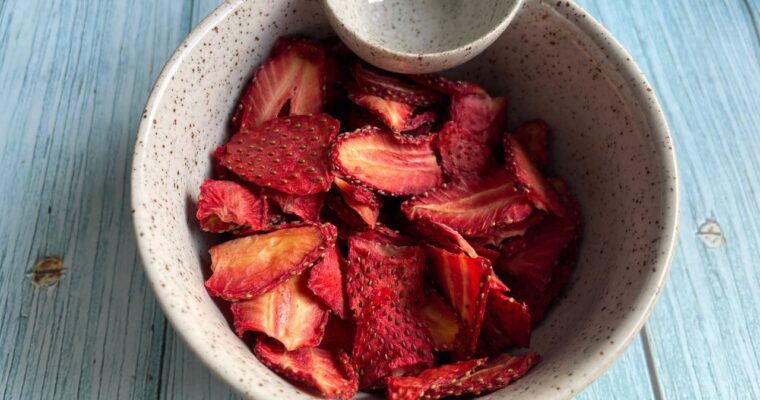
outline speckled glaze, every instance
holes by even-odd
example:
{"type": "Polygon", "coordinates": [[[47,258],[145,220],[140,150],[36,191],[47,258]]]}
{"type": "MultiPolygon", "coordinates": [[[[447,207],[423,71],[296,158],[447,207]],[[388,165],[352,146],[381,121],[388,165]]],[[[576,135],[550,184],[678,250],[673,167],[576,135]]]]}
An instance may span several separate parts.
{"type": "Polygon", "coordinates": [[[397,0],[323,0],[328,19],[338,35],[356,54],[373,65],[392,71],[404,73],[423,73],[441,71],[461,65],[479,54],[500,36],[514,17],[523,0],[417,0],[413,1],[397,0]]]}
{"type": "MultiPolygon", "coordinates": [[[[568,291],[534,334],[533,346],[545,359],[524,378],[488,398],[564,399],[573,396],[606,370],[638,332],[658,296],[668,272],[677,224],[677,181],[674,155],[665,120],[649,85],[629,56],[599,24],[572,3],[526,1],[509,29],[483,53],[450,74],[479,82],[494,94],[506,95],[510,101],[510,127],[522,119],[544,117],[554,129],[552,148],[557,171],[570,180],[586,217],[579,265],[568,291]]],[[[200,231],[193,215],[200,182],[211,174],[210,151],[227,139],[229,117],[252,71],[266,55],[277,36],[296,33],[323,36],[330,32],[320,1],[237,1],[227,1],[192,32],[167,63],[148,99],[135,149],[132,179],[133,218],[145,271],[158,299],[174,328],[207,366],[243,396],[259,399],[310,398],[263,366],[233,332],[224,315],[204,289],[203,282],[209,263],[207,250],[213,239],[200,231]]]]}

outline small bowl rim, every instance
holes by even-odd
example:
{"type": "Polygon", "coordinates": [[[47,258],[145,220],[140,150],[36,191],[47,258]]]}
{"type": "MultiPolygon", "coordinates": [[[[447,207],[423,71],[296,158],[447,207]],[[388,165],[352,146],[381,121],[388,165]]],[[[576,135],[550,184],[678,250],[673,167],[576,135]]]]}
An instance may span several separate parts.
{"type": "MultiPolygon", "coordinates": [[[[566,386],[562,392],[557,393],[559,399],[569,399],[596,380],[617,360],[639,333],[660,296],[671,267],[678,235],[680,206],[680,182],[672,138],[660,103],[644,74],[630,55],[613,35],[581,7],[573,2],[564,2],[560,5],[569,9],[560,13],[557,5],[541,0],[525,0],[523,6],[529,1],[541,2],[558,12],[560,16],[576,27],[606,55],[621,67],[619,74],[639,79],[631,87],[633,96],[642,104],[652,104],[648,107],[642,107],[643,120],[649,124],[654,140],[662,144],[657,147],[664,174],[673,178],[673,190],[663,194],[664,219],[657,261],[657,271],[653,272],[650,279],[655,283],[652,294],[643,298],[643,303],[631,317],[639,317],[624,340],[608,346],[612,351],[586,376],[573,378],[574,384],[566,386]],[[567,16],[572,14],[581,16],[573,20],[567,16]]],[[[227,18],[248,0],[225,0],[198,24],[175,49],[156,79],[143,111],[134,147],[130,185],[131,195],[132,218],[138,251],[148,282],[164,314],[176,333],[192,352],[215,375],[238,393],[247,393],[254,398],[266,398],[259,388],[246,388],[236,380],[228,378],[220,361],[204,351],[205,343],[198,338],[187,334],[192,327],[190,321],[179,310],[169,307],[168,300],[158,288],[159,274],[149,261],[147,240],[138,234],[145,227],[143,222],[151,220],[141,205],[147,198],[141,187],[145,165],[145,158],[152,128],[151,122],[173,77],[186,58],[214,27],[227,18]]]]}

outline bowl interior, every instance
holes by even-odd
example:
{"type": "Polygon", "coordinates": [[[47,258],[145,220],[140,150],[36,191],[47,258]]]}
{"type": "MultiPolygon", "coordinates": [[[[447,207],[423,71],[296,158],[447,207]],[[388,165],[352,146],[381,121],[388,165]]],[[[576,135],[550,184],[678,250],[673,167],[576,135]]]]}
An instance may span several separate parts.
{"type": "MultiPolygon", "coordinates": [[[[642,325],[666,275],[675,227],[677,201],[674,162],[667,131],[657,103],[636,67],[599,26],[573,5],[529,1],[502,36],[482,54],[449,74],[478,82],[494,94],[509,98],[510,127],[525,119],[543,117],[553,129],[552,146],[556,172],[569,180],[581,203],[585,220],[579,265],[568,291],[534,334],[532,347],[545,358],[532,372],[494,397],[523,394],[528,398],[566,398],[581,390],[612,363],[642,325]]],[[[211,173],[209,154],[227,138],[229,120],[241,91],[278,36],[290,34],[326,35],[330,32],[318,1],[226,2],[196,29],[167,64],[147,105],[135,152],[132,195],[138,241],[146,273],[171,323],[188,344],[209,367],[240,393],[255,398],[308,398],[261,364],[231,329],[222,311],[202,287],[211,238],[201,233],[194,218],[199,183],[211,173]]]]}
{"type": "Polygon", "coordinates": [[[448,51],[462,47],[482,37],[501,24],[517,4],[518,0],[453,0],[449,1],[431,0],[406,1],[402,0],[368,1],[325,0],[340,22],[365,42],[400,53],[409,53],[416,54],[448,51]]]}

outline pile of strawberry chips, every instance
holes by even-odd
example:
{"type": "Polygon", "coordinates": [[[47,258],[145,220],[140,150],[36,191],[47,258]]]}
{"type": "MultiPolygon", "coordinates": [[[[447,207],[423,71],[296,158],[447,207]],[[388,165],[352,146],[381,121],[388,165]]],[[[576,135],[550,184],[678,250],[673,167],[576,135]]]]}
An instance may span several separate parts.
{"type": "Polygon", "coordinates": [[[549,176],[549,126],[542,120],[527,121],[511,131],[506,130],[507,100],[491,96],[475,83],[450,80],[438,75],[398,75],[379,70],[362,62],[336,39],[315,40],[285,37],[278,39],[269,57],[255,72],[233,115],[233,135],[211,155],[215,178],[201,183],[197,214],[202,230],[219,234],[221,243],[210,247],[211,273],[204,285],[210,294],[230,303],[235,332],[247,340],[262,363],[303,390],[328,398],[350,399],[359,391],[384,391],[389,399],[435,399],[453,396],[473,396],[497,390],[524,376],[541,358],[528,349],[532,331],[571,278],[576,261],[581,218],[579,208],[564,180],[549,176]]]}

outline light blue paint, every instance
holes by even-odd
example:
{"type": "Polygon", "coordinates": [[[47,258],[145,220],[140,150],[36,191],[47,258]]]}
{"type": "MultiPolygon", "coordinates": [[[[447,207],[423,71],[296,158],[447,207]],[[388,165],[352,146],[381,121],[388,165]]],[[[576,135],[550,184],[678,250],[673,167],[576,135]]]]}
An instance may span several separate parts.
{"type": "MultiPolygon", "coordinates": [[[[216,0],[98,1],[72,0],[0,0],[0,230],[0,398],[183,398],[234,398],[233,394],[201,365],[167,327],[139,268],[131,227],[127,188],[131,148],[143,103],[161,66],[182,37],[215,6],[216,0]],[[48,255],[62,255],[67,272],[56,287],[33,290],[27,273],[38,258],[48,255]]],[[[760,268],[760,216],[760,41],[760,3],[756,0],[713,1],[709,0],[582,0],[578,1],[613,32],[643,68],[661,100],[674,136],[682,179],[681,234],[670,280],[647,326],[647,336],[637,339],[605,375],[579,395],[578,399],[673,399],[760,398],[760,268]],[[725,246],[708,249],[694,234],[707,217],[718,220],[727,238],[725,246]]]]}

